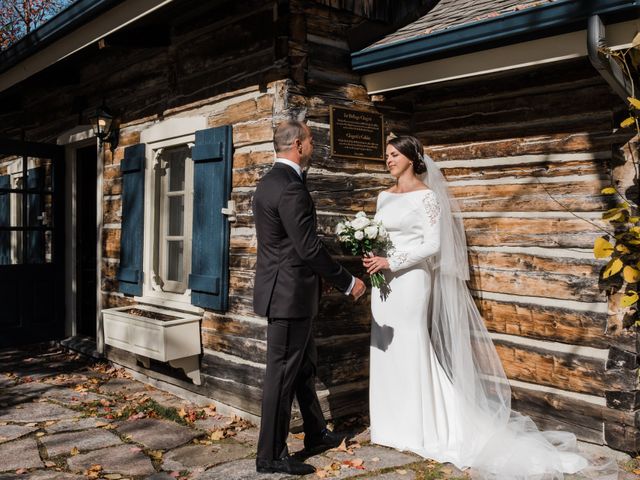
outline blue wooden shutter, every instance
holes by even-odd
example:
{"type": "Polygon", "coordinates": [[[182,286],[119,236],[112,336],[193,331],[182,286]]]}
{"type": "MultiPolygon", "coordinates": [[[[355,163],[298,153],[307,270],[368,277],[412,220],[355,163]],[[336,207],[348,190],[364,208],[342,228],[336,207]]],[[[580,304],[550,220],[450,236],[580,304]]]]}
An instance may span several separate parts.
{"type": "Polygon", "coordinates": [[[122,185],[122,222],[120,252],[120,264],[117,276],[120,292],[130,295],[142,295],[142,280],[144,220],[144,183],[145,161],[145,144],[137,144],[124,149],[124,158],[121,163],[122,185]]]}
{"type": "MultiPolygon", "coordinates": [[[[44,197],[42,193],[44,186],[45,172],[44,167],[35,167],[27,171],[27,188],[39,192],[27,194],[27,216],[28,226],[41,226],[44,207],[44,197]]],[[[43,231],[33,230],[26,230],[27,242],[26,263],[33,264],[40,264],[45,262],[45,235],[43,231]]]]}
{"type": "Polygon", "coordinates": [[[192,267],[188,286],[192,289],[191,300],[194,305],[221,311],[228,309],[228,263],[230,226],[226,216],[221,213],[221,209],[225,207],[230,196],[232,168],[232,127],[224,126],[195,132],[195,145],[192,150],[192,157],[194,164],[192,267]]]}
{"type": "MultiPolygon", "coordinates": [[[[6,265],[11,263],[11,235],[10,231],[0,231],[0,265],[6,265]]],[[[10,193],[6,192],[0,194],[0,227],[10,227],[10,193]]],[[[0,178],[0,188],[10,188],[10,175],[2,175],[0,178]]]]}

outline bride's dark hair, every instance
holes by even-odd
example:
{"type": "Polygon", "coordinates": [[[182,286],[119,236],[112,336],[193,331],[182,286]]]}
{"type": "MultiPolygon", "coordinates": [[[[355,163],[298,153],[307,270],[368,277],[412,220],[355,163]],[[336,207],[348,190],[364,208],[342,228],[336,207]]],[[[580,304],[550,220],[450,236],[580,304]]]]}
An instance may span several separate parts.
{"type": "Polygon", "coordinates": [[[415,174],[422,174],[426,172],[426,165],[423,159],[424,149],[420,140],[413,136],[404,135],[396,137],[389,140],[388,143],[398,150],[402,154],[411,160],[415,174]]]}

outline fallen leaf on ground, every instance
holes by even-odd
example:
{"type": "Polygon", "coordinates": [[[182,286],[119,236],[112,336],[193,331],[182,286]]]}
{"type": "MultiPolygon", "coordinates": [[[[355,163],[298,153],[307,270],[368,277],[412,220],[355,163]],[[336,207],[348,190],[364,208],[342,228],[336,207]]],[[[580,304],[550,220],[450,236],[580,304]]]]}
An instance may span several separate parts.
{"type": "Polygon", "coordinates": [[[397,469],[396,472],[397,473],[400,475],[405,475],[407,474],[407,470],[403,469],[397,469]]]}
{"type": "Polygon", "coordinates": [[[163,452],[159,450],[150,450],[149,453],[149,455],[153,458],[157,460],[161,460],[163,455],[163,452]]]}
{"type": "Polygon", "coordinates": [[[45,467],[50,468],[52,468],[56,466],[56,463],[52,461],[48,460],[44,462],[45,467]]]}
{"type": "Polygon", "coordinates": [[[88,478],[92,479],[97,478],[99,477],[102,470],[102,466],[99,464],[93,464],[89,469],[84,472],[84,475],[88,478]]]}
{"type": "Polygon", "coordinates": [[[37,432],[36,435],[36,437],[41,437],[45,435],[45,433],[43,432],[37,432]]]}
{"type": "Polygon", "coordinates": [[[344,452],[350,455],[354,454],[352,450],[347,447],[346,442],[346,438],[342,440],[341,444],[337,447],[333,449],[331,449],[331,451],[344,452]]]}
{"type": "Polygon", "coordinates": [[[71,450],[71,455],[73,455],[74,456],[79,454],[79,451],[77,447],[73,447],[71,450]]]}
{"type": "Polygon", "coordinates": [[[225,437],[225,433],[224,430],[216,430],[211,433],[210,438],[213,441],[218,441],[224,438],[225,437]]]}

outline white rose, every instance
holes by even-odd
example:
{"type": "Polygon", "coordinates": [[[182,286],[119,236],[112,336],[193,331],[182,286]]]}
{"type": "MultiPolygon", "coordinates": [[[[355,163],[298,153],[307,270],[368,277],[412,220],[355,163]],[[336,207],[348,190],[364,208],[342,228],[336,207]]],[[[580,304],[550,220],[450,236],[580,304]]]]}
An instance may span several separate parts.
{"type": "Polygon", "coordinates": [[[351,226],[356,230],[362,230],[366,227],[371,223],[369,219],[365,217],[357,217],[352,221],[350,222],[351,226]]]}
{"type": "Polygon", "coordinates": [[[346,227],[344,223],[340,222],[339,222],[336,227],[335,233],[338,235],[339,235],[344,232],[344,231],[346,227]]]}
{"type": "Polygon", "coordinates": [[[358,240],[362,240],[364,238],[364,234],[363,231],[359,230],[358,230],[354,233],[354,237],[358,240]]]}
{"type": "Polygon", "coordinates": [[[387,232],[384,226],[380,224],[378,227],[378,233],[381,237],[385,237],[387,233],[387,232]]]}
{"type": "Polygon", "coordinates": [[[378,227],[374,225],[372,225],[365,228],[364,231],[365,236],[369,239],[374,239],[377,237],[378,233],[378,227]]]}
{"type": "Polygon", "coordinates": [[[356,218],[362,218],[366,217],[366,213],[363,211],[361,211],[356,214],[356,218]]]}

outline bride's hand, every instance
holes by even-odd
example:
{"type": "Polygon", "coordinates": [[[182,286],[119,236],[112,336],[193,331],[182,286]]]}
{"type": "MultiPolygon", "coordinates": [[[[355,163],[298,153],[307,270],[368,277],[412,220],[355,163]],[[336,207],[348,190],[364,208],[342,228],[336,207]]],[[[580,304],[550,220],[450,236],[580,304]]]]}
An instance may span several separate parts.
{"type": "Polygon", "coordinates": [[[368,274],[370,275],[377,272],[381,270],[385,270],[389,269],[389,264],[387,258],[383,257],[375,256],[371,256],[363,257],[363,264],[366,269],[368,274]]]}

